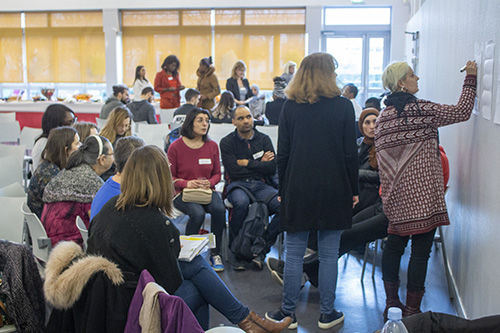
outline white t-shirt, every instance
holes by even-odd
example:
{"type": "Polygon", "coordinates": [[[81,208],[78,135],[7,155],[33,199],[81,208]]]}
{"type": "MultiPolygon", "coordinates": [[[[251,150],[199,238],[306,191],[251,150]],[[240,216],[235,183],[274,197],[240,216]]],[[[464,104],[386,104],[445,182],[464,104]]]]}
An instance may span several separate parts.
{"type": "Polygon", "coordinates": [[[355,113],[355,121],[359,121],[359,118],[363,110],[361,106],[359,104],[355,99],[351,99],[351,101],[353,105],[355,113]]]}
{"type": "Polygon", "coordinates": [[[36,170],[36,169],[40,163],[42,158],[41,155],[45,147],[48,140],[47,138],[41,138],[36,141],[36,142],[32,150],[33,169],[31,170],[36,170]]]}
{"type": "Polygon", "coordinates": [[[134,93],[134,101],[140,101],[141,99],[141,94],[143,89],[149,86],[154,89],[151,83],[147,81],[141,80],[135,80],[135,81],[132,88],[134,93]]]}

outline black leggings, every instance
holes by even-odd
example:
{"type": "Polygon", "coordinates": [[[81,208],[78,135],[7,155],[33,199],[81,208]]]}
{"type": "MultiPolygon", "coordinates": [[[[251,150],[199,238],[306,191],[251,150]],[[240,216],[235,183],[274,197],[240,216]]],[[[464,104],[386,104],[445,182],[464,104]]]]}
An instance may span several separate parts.
{"type": "MultiPolygon", "coordinates": [[[[434,229],[429,232],[421,234],[412,235],[411,254],[408,266],[407,290],[419,291],[424,290],[425,280],[427,271],[427,267],[436,229],[434,229]]],[[[410,236],[401,236],[390,234],[384,248],[382,262],[382,268],[383,280],[389,282],[395,282],[399,281],[399,274],[401,258],[407,245],[410,236]]]]}

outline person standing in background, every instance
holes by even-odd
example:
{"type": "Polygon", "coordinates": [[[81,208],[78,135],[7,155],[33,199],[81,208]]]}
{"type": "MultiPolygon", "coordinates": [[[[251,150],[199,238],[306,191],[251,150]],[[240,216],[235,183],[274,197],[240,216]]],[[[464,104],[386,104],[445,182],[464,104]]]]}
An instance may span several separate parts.
{"type": "Polygon", "coordinates": [[[212,57],[206,57],[200,60],[199,67],[196,74],[198,75],[197,88],[200,93],[200,102],[198,106],[202,108],[210,111],[215,105],[215,97],[220,94],[220,88],[217,76],[214,74],[215,68],[212,63],[212,57]]]}
{"type": "Polygon", "coordinates": [[[286,81],[281,77],[276,77],[272,80],[274,81],[273,97],[273,101],[266,103],[265,114],[268,120],[270,125],[278,125],[279,116],[280,116],[282,109],[284,103],[286,98],[284,92],[286,85],[286,81]]]}
{"type": "Polygon", "coordinates": [[[292,61],[288,61],[285,65],[284,68],[284,72],[281,76],[285,81],[287,85],[290,82],[294,75],[296,67],[296,63],[292,61]]]}
{"type": "Polygon", "coordinates": [[[107,119],[109,115],[115,108],[119,107],[124,108],[128,110],[126,105],[130,102],[129,95],[129,91],[127,86],[121,84],[119,85],[115,85],[112,87],[113,91],[113,95],[107,100],[101,109],[99,119],[107,119]]]}
{"type": "Polygon", "coordinates": [[[344,87],[342,91],[342,96],[346,97],[347,98],[352,102],[354,109],[355,115],[355,119],[356,137],[358,138],[362,136],[361,131],[360,133],[358,124],[359,120],[359,117],[362,111],[363,110],[359,104],[356,100],[356,98],[358,94],[358,89],[353,83],[349,83],[344,86],[344,87]]]}
{"type": "Polygon", "coordinates": [[[160,109],[167,109],[178,108],[180,105],[180,91],[186,88],[181,84],[179,72],[180,66],[180,62],[176,55],[170,55],[164,59],[162,66],[162,70],[156,74],[154,85],[154,90],[159,93],[161,97],[160,102],[160,109]]]}
{"type": "Polygon", "coordinates": [[[247,100],[253,96],[252,90],[250,88],[249,81],[245,78],[246,68],[245,64],[242,60],[238,60],[234,65],[231,72],[232,77],[228,78],[226,82],[226,90],[232,92],[235,99],[235,103],[238,105],[245,105],[247,100]]]}
{"type": "Polygon", "coordinates": [[[135,76],[132,89],[133,89],[134,97],[134,101],[138,101],[141,100],[142,91],[147,87],[152,87],[152,84],[147,80],[146,75],[146,71],[145,66],[141,65],[140,65],[136,67],[135,76]]]}

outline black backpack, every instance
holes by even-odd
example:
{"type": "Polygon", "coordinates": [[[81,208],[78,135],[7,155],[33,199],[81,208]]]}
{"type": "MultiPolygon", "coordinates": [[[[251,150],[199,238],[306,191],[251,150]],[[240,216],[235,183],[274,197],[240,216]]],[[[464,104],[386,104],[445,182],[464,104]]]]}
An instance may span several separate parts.
{"type": "Polygon", "coordinates": [[[236,186],[230,190],[241,189],[249,196],[251,202],[249,206],[248,213],[238,234],[233,241],[230,248],[237,259],[249,262],[253,260],[257,256],[262,253],[266,246],[266,242],[264,236],[268,228],[269,222],[269,216],[267,204],[275,195],[274,195],[265,202],[259,201],[253,196],[249,190],[244,187],[236,186]]]}

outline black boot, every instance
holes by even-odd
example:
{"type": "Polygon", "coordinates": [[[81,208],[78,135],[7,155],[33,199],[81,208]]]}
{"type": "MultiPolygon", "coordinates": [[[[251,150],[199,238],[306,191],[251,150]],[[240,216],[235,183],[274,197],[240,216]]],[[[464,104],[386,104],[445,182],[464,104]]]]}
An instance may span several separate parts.
{"type": "Polygon", "coordinates": [[[400,283],[399,281],[393,282],[384,281],[384,285],[386,296],[386,307],[383,314],[384,318],[384,322],[387,321],[387,317],[388,309],[391,307],[397,307],[404,311],[405,307],[401,302],[398,294],[400,283]]]}

